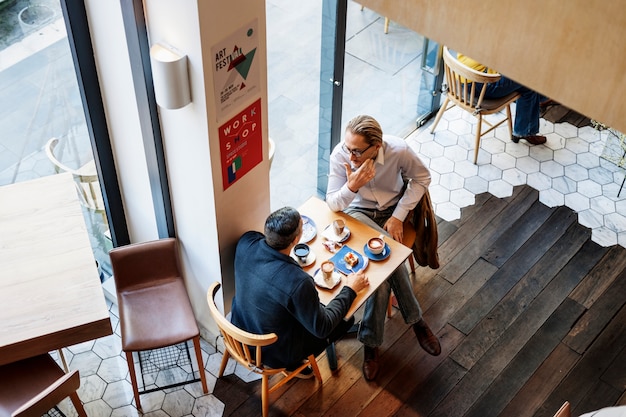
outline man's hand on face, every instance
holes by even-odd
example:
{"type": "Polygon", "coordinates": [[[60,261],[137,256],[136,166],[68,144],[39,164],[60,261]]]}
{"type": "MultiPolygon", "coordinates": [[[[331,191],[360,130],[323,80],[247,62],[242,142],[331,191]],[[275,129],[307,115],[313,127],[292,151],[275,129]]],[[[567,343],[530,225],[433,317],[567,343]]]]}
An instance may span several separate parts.
{"type": "Polygon", "coordinates": [[[374,161],[373,159],[369,159],[364,162],[361,165],[358,169],[353,172],[349,163],[344,164],[346,169],[347,185],[350,190],[355,193],[363,186],[373,179],[375,176],[376,171],[374,161]]]}

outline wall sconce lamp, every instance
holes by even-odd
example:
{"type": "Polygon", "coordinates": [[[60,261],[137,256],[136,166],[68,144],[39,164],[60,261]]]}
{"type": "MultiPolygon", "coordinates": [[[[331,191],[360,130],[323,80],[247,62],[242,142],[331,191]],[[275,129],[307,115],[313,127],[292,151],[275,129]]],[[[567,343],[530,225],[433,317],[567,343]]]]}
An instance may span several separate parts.
{"type": "Polygon", "coordinates": [[[191,102],[191,98],[190,87],[187,64],[187,56],[181,54],[174,48],[157,43],[151,47],[150,53],[154,87],[156,99],[159,106],[169,109],[176,109],[184,107],[191,102]]]}

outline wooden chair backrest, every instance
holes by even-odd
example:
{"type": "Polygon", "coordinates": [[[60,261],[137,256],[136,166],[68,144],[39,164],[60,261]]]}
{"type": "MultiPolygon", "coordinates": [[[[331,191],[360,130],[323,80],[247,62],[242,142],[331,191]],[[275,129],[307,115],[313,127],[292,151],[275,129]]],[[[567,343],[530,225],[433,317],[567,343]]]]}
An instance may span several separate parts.
{"type": "Polygon", "coordinates": [[[450,52],[448,48],[444,46],[443,51],[444,68],[448,90],[447,93],[448,98],[467,111],[475,114],[479,112],[483,101],[486,89],[483,87],[477,97],[476,84],[479,83],[486,84],[496,82],[501,78],[501,74],[489,74],[478,71],[463,64],[454,57],[450,52]]]}
{"type": "Polygon", "coordinates": [[[263,374],[266,370],[263,365],[261,348],[277,341],[278,337],[275,333],[263,334],[256,334],[250,333],[239,328],[226,319],[217,306],[215,302],[215,296],[222,285],[218,282],[214,282],[209,289],[207,293],[207,302],[212,316],[216,322],[224,338],[224,343],[230,354],[233,357],[241,364],[245,366],[250,370],[256,373],[263,374]]]}
{"type": "Polygon", "coordinates": [[[72,169],[60,161],[55,154],[55,150],[59,142],[58,138],[53,137],[46,143],[45,150],[48,159],[53,163],[56,173],[65,172],[71,173],[74,177],[76,188],[80,198],[81,204],[90,209],[95,211],[104,212],[105,208],[100,186],[99,179],[95,170],[94,160],[90,161],[78,169],[72,169]]]}
{"type": "Polygon", "coordinates": [[[566,401],[560,408],[554,416],[555,417],[571,417],[571,408],[570,403],[566,401]]]}

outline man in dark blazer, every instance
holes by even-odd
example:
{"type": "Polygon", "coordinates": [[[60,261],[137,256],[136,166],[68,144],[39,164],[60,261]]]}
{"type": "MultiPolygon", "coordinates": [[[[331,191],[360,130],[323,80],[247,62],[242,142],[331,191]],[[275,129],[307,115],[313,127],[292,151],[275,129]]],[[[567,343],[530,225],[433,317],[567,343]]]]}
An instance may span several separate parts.
{"type": "MultiPolygon", "coordinates": [[[[284,367],[290,370],[297,368],[311,354],[318,355],[330,344],[345,334],[353,324],[354,318],[343,320],[358,292],[370,284],[363,272],[348,275],[345,285],[337,296],[325,306],[320,302],[313,278],[290,256],[291,250],[299,241],[302,235],[302,220],[298,211],[290,207],[285,207],[270,214],[265,223],[264,234],[254,231],[247,232],[239,239],[235,254],[235,295],[232,306],[232,323],[251,333],[277,333],[278,341],[263,348],[263,363],[274,368],[284,367]]],[[[311,370],[305,370],[304,375],[312,375],[311,370]]]]}

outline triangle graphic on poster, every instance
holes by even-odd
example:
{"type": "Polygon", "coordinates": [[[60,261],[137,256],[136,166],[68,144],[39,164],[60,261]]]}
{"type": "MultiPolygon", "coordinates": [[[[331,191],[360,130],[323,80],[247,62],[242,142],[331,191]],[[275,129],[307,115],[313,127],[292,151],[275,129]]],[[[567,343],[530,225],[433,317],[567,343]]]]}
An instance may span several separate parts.
{"type": "Polygon", "coordinates": [[[235,68],[239,74],[244,78],[242,79],[247,79],[248,74],[253,61],[254,56],[256,51],[256,47],[246,55],[245,56],[245,60],[238,62],[235,68]]]}

